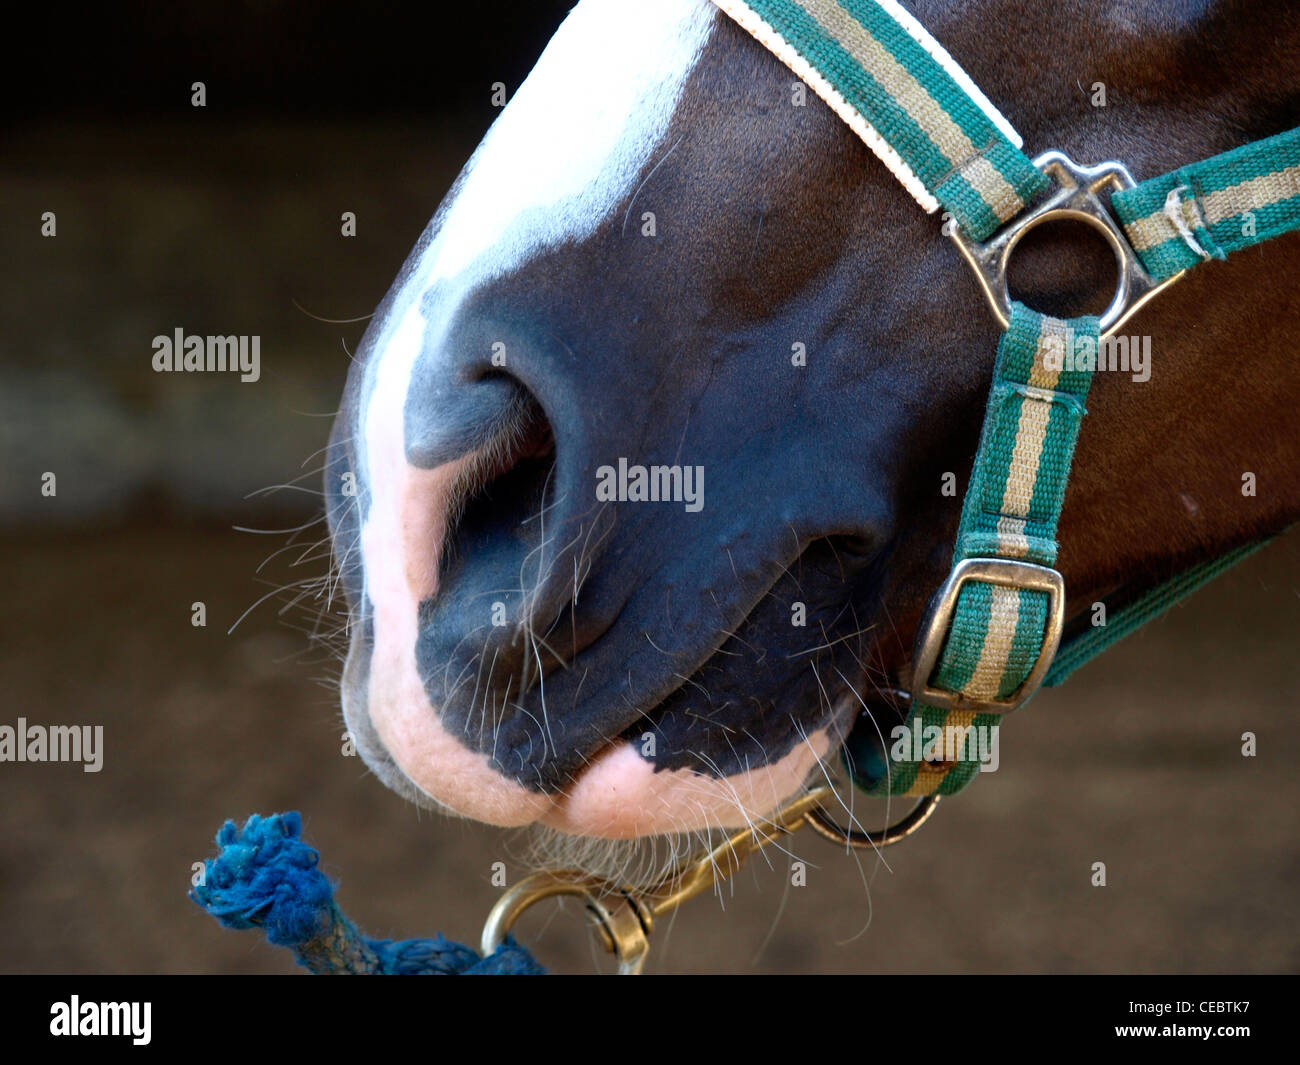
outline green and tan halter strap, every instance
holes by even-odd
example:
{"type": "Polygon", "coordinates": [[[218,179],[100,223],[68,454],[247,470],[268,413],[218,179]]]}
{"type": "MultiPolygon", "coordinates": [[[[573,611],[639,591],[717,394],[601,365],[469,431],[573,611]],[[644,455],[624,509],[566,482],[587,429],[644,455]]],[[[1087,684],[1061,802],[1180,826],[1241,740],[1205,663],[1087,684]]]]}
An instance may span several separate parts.
{"type": "Polygon", "coordinates": [[[1243,146],[1139,184],[1136,188],[1114,194],[1112,202],[1135,251],[1153,277],[1164,279],[1212,258],[1223,259],[1228,254],[1300,228],[1300,128],[1243,146]]]}
{"type": "MultiPolygon", "coordinates": [[[[1060,648],[1065,590],[1055,566],[1057,524],[1103,330],[1098,318],[1053,319],[1012,302],[998,351],[983,430],[961,518],[950,577],[934,600],[918,635],[910,709],[897,738],[876,735],[874,722],[860,722],[846,744],[846,761],[856,783],[871,794],[946,795],[962,789],[978,773],[985,731],[998,725],[1002,714],[1024,704],[1042,683],[1057,684],[1080,665],[1261,545],[1252,543],[1195,568],[1119,607],[1106,627],[1086,631],[1060,648]]],[[[987,241],[1032,208],[1054,184],[1021,150],[1022,139],[943,48],[894,0],[714,0],[717,5],[781,60],[852,128],[927,211],[946,210],[971,242],[987,241]]],[[[1115,192],[1110,199],[1132,253],[1153,286],[1203,262],[1300,228],[1300,132],[1298,128],[1115,192]]]]}
{"type": "Polygon", "coordinates": [[[897,4],[827,0],[715,0],[732,18],[778,56],[857,133],[928,212],[943,206],[976,239],[984,239],[1019,213],[1051,183],[1020,150],[1022,139],[936,41],[897,4]]]}

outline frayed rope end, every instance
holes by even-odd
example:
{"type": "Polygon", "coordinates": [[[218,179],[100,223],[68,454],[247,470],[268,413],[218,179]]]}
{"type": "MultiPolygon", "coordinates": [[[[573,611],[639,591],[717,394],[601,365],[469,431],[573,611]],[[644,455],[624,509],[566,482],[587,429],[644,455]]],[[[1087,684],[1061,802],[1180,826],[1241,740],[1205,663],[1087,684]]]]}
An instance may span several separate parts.
{"type": "Polygon", "coordinates": [[[320,853],[301,838],[302,820],[298,811],[264,817],[252,815],[242,828],[227,820],[216,837],[220,853],[205,863],[204,875],[189,893],[191,899],[226,927],[239,930],[261,928],[271,943],[293,950],[300,964],[317,974],[541,974],[545,971],[525,949],[510,939],[489,958],[481,958],[476,951],[441,937],[397,941],[368,939],[342,914],[334,900],[334,886],[319,869],[320,853]]]}

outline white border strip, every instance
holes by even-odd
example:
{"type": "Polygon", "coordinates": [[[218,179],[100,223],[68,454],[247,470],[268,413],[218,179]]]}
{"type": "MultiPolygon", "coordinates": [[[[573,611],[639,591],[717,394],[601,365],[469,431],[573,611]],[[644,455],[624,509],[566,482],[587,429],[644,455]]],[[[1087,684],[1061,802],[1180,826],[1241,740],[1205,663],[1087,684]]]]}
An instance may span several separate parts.
{"type": "Polygon", "coordinates": [[[1003,134],[1019,149],[1023,147],[1023,139],[1005,117],[985,95],[939,42],[908,12],[895,0],[874,0],[878,5],[891,16],[937,61],[964,92],[972,99],[1003,134]]]}
{"type": "MultiPolygon", "coordinates": [[[[712,0],[716,5],[778,58],[808,85],[864,142],[927,213],[934,213],[940,206],[914,172],[875,129],[843,97],[832,85],[742,0],[712,0]]],[[[976,89],[971,95],[991,112],[989,117],[1007,131],[1019,147],[1020,139],[997,111],[976,89]]],[[[953,67],[948,71],[956,80],[958,73],[970,85],[970,80],[932,38],[912,19],[917,28],[941,54],[934,57],[941,63],[945,60],[953,67]]],[[[930,49],[919,37],[917,42],[930,49]]],[[[913,32],[900,17],[900,23],[913,32]]]]}

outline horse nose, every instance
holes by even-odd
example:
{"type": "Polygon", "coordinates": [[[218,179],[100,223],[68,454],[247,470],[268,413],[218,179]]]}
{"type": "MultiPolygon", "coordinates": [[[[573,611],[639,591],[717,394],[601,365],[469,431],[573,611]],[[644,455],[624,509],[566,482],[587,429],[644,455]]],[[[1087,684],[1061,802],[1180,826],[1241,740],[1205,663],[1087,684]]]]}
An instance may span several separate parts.
{"type": "MultiPolygon", "coordinates": [[[[543,322],[515,308],[509,315],[461,305],[451,321],[425,312],[419,324],[399,324],[376,343],[373,382],[361,432],[371,491],[361,541],[367,593],[375,617],[374,659],[402,666],[375,670],[375,676],[401,676],[428,701],[443,730],[490,755],[497,770],[514,779],[538,777],[544,763],[549,786],[565,779],[572,766],[558,761],[558,752],[589,749],[593,723],[575,718],[573,738],[546,710],[546,699],[575,698],[583,671],[572,668],[576,657],[605,631],[623,603],[616,585],[589,588],[588,580],[608,546],[615,513],[596,499],[591,415],[568,350],[543,322]]],[[[371,704],[388,708],[387,695],[375,695],[371,704]]]]}

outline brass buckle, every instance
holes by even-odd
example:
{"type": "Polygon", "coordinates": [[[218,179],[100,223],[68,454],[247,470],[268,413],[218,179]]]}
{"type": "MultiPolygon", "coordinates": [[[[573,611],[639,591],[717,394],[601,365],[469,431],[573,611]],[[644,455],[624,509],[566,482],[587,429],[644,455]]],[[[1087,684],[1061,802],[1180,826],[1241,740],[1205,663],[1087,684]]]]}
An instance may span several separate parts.
{"type": "Polygon", "coordinates": [[[1057,570],[1022,561],[991,558],[971,558],[958,563],[933,598],[918,631],[911,688],[913,703],[955,710],[1000,714],[1016,709],[1030,698],[1041,684],[1057,651],[1064,622],[1065,595],[1063,578],[1057,570]],[[1044,637],[1037,660],[1022,684],[1008,696],[981,700],[933,687],[931,681],[948,633],[962,587],[971,580],[1021,590],[1047,593],[1049,601],[1044,637]]]}
{"type": "Polygon", "coordinates": [[[1092,167],[1078,165],[1060,151],[1049,151],[1034,159],[1034,165],[1055,179],[1055,187],[1045,199],[1023,212],[983,243],[971,240],[955,222],[945,226],[945,233],[952,238],[974,271],[993,312],[1004,331],[1009,325],[1012,305],[1006,278],[1011,254],[1019,240],[1033,227],[1052,220],[1071,219],[1090,225],[1102,234],[1117,258],[1118,278],[1115,294],[1100,318],[1101,336],[1109,337],[1159,292],[1182,277],[1186,270],[1158,282],[1146,271],[1123,230],[1099,196],[1103,189],[1123,190],[1135,187],[1137,183],[1123,164],[1111,160],[1092,167]]]}

